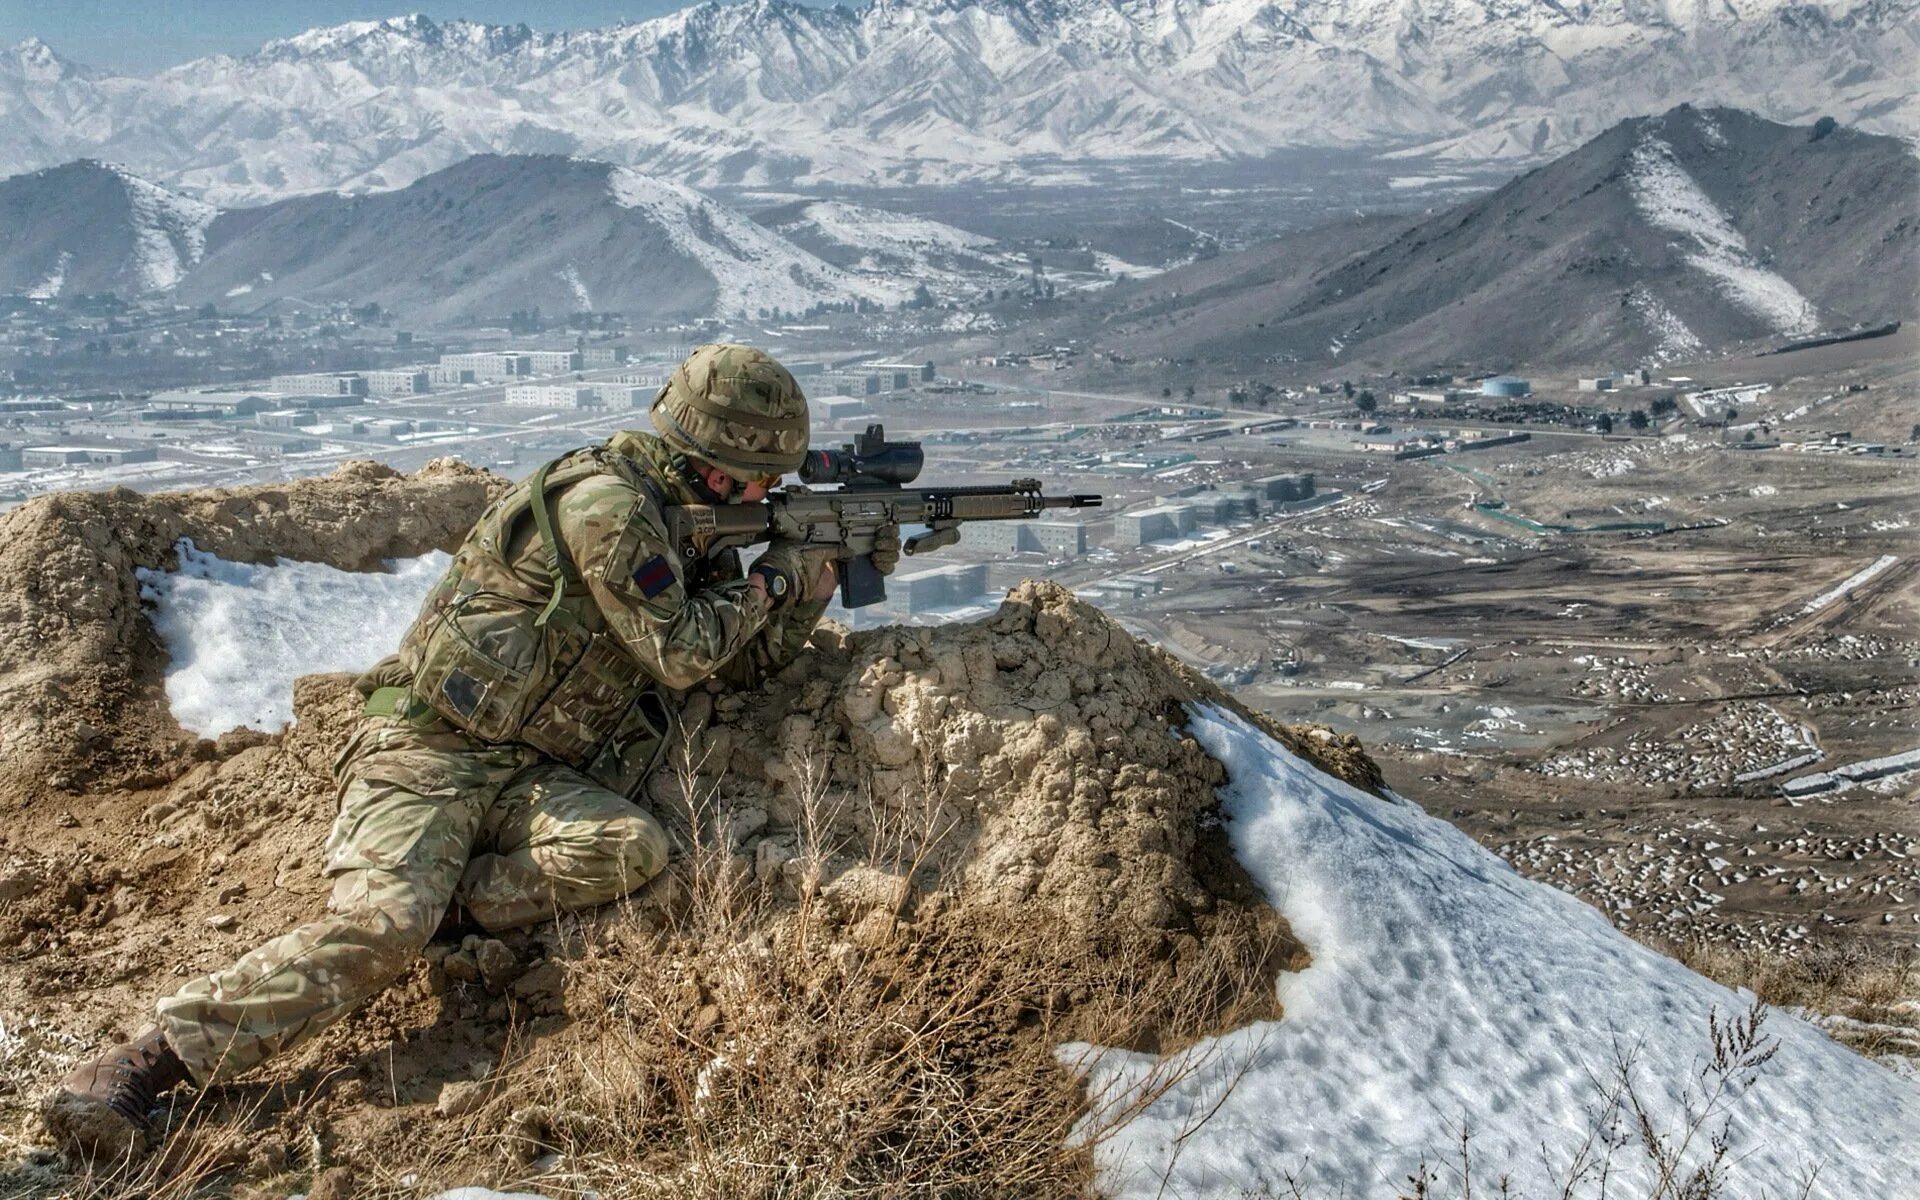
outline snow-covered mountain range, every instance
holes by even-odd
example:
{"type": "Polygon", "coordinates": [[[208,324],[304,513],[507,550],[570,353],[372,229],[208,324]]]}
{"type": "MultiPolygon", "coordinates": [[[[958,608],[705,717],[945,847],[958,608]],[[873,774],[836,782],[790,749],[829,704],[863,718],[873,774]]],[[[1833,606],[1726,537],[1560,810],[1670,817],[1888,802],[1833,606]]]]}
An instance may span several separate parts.
{"type": "Polygon", "coordinates": [[[1911,68],[1920,50],[1920,0],[1598,0],[1569,5],[1550,0],[874,0],[862,8],[811,8],[785,0],[708,1],[659,19],[570,34],[415,16],[344,24],[270,42],[250,56],[201,58],[148,78],[115,77],[79,66],[32,39],[0,54],[0,170],[18,172],[82,156],[108,157],[220,204],[319,190],[394,188],[475,153],[564,153],[604,159],[688,184],[928,182],[964,178],[1076,178],[1113,162],[1221,160],[1295,146],[1350,146],[1483,159],[1557,153],[1621,119],[1688,100],[1735,104],[1781,120],[1827,115],[1889,132],[1920,132],[1911,68]]]}

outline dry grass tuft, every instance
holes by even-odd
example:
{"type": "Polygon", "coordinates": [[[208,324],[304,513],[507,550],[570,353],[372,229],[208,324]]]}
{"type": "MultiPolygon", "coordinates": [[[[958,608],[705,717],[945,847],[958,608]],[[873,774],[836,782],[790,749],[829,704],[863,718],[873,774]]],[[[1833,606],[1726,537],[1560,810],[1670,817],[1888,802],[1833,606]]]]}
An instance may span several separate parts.
{"type": "Polygon", "coordinates": [[[1678,942],[1650,939],[1646,943],[1703,975],[1728,986],[1748,989],[1765,1002],[1812,1018],[1839,1041],[1869,1058],[1902,1057],[1920,1060],[1920,954],[1912,947],[1873,944],[1857,939],[1810,946],[1794,956],[1763,949],[1738,949],[1707,941],[1678,942]]]}

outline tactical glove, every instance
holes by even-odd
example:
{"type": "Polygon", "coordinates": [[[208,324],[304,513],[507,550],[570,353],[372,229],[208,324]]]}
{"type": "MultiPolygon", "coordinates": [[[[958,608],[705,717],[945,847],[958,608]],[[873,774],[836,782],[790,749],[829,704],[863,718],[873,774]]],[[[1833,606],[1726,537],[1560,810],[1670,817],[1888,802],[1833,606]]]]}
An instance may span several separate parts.
{"type": "Polygon", "coordinates": [[[829,568],[836,558],[836,550],[785,539],[775,539],[753,565],[750,573],[762,576],[772,608],[781,609],[793,603],[809,601],[831,593],[834,577],[829,568]]]}
{"type": "Polygon", "coordinates": [[[889,523],[876,531],[871,558],[874,566],[882,576],[890,575],[898,567],[902,551],[902,540],[899,525],[889,523]]]}

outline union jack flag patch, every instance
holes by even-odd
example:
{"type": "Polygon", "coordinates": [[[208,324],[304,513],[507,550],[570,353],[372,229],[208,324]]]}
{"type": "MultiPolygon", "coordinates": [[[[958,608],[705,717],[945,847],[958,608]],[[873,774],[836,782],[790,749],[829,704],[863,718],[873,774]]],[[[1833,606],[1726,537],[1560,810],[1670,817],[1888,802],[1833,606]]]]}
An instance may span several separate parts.
{"type": "Polygon", "coordinates": [[[656,555],[640,565],[633,573],[632,578],[645,598],[651,599],[675,584],[675,578],[671,565],[664,556],[656,555]]]}

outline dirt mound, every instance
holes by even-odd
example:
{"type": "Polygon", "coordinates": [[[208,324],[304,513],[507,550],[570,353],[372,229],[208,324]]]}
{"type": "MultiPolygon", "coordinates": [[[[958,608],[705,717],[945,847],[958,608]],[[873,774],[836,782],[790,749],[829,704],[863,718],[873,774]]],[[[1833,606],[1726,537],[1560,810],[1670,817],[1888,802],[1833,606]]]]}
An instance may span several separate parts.
{"type": "Polygon", "coordinates": [[[348,463],[328,477],[278,485],[146,495],[127,490],[46,495],[0,516],[0,716],[0,804],[47,789],[152,778],[178,759],[185,734],[167,712],[160,678],[166,661],[139,603],[136,567],[176,567],[175,545],[183,537],[230,561],[263,562],[278,557],[370,570],[383,559],[452,548],[506,480],[452,460],[437,460],[410,477],[370,462],[348,463]]]}
{"type": "MultiPolygon", "coordinates": [[[[1234,702],[1060,587],[1027,582],[989,619],[942,628],[822,629],[812,651],[755,694],[697,689],[685,698],[683,741],[651,785],[653,805],[678,843],[673,867],[629,904],[493,942],[440,947],[387,995],[251,1081],[197,1096],[156,1176],[263,1182],[406,1163],[450,1182],[509,1181],[558,1158],[659,1183],[659,1194],[785,1194],[782,1173],[732,1177],[713,1163],[798,1163],[885,1189],[934,1163],[953,1186],[1071,1192],[1083,1167],[1065,1136],[1080,1107],[1053,1054],[1073,1038],[1154,1048],[1272,1011],[1272,975],[1304,954],[1229,855],[1214,794],[1225,773],[1183,729],[1187,704],[1234,702]]],[[[184,535],[227,557],[306,556],[353,567],[453,541],[490,495],[491,476],[445,465],[409,478],[357,469],[300,487],[169,497],[58,497],[15,514],[1,565],[0,626],[61,639],[38,675],[32,655],[6,649],[0,706],[35,723],[11,738],[0,808],[0,1145],[39,1142],[32,1102],[83,1048],[141,1026],[155,997],[321,909],[318,858],[334,803],[328,766],[360,703],[343,674],[301,678],[288,731],[196,741],[170,722],[157,681],[163,666],[130,578],[184,535]],[[78,718],[54,713],[59,699],[82,702],[78,718]]],[[[1360,786],[1378,786],[1377,771],[1352,739],[1257,720],[1299,753],[1360,786]]],[[[8,1167],[0,1150],[0,1185],[57,1192],[61,1169],[41,1150],[8,1167]]]]}

